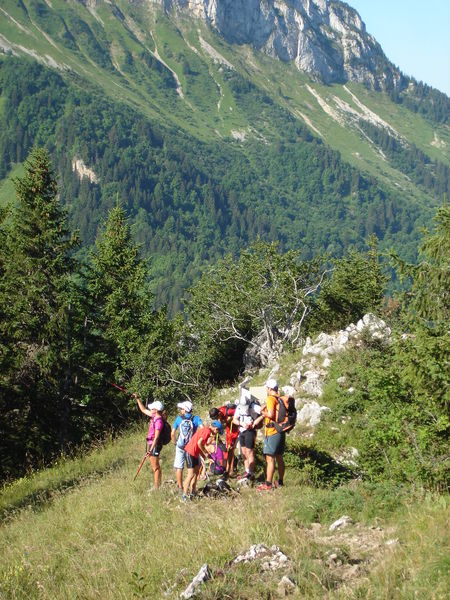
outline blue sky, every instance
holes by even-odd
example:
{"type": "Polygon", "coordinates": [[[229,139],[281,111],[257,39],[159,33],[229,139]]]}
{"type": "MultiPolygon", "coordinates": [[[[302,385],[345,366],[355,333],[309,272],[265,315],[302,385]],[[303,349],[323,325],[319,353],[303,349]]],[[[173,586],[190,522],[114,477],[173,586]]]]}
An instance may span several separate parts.
{"type": "Polygon", "coordinates": [[[403,73],[434,87],[450,96],[450,0],[345,0],[348,4],[357,10],[365,24],[368,32],[373,35],[380,44],[388,59],[401,69],[403,73]]]}

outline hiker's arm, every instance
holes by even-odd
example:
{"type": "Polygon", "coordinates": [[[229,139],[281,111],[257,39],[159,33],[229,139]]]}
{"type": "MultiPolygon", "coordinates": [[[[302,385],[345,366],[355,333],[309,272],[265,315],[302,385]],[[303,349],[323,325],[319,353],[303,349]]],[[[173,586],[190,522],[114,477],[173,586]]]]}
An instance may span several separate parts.
{"type": "Polygon", "coordinates": [[[207,458],[209,455],[208,451],[202,439],[199,439],[198,442],[198,446],[204,458],[207,458]]]}
{"type": "Polygon", "coordinates": [[[273,420],[275,419],[275,405],[270,411],[267,406],[268,405],[264,405],[261,409],[261,414],[262,416],[270,419],[273,420]]]}
{"type": "Polygon", "coordinates": [[[256,428],[259,423],[264,419],[264,415],[262,414],[259,416],[253,421],[252,426],[253,429],[256,428]]]}
{"type": "Polygon", "coordinates": [[[142,413],[148,416],[152,416],[152,415],[151,411],[146,408],[137,395],[138,394],[133,393],[132,396],[132,397],[136,399],[139,408],[142,413]]]}
{"type": "Polygon", "coordinates": [[[176,429],[172,429],[171,434],[171,439],[174,444],[176,444],[176,429]]]}
{"type": "Polygon", "coordinates": [[[235,415],[237,414],[235,414],[232,420],[232,424],[239,426],[240,425],[240,421],[238,416],[235,415]]]}

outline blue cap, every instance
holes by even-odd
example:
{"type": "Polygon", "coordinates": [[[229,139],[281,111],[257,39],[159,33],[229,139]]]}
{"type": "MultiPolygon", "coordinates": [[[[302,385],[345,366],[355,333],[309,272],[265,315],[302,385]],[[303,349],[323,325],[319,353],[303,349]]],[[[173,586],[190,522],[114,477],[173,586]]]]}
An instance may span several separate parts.
{"type": "Polygon", "coordinates": [[[212,421],[211,425],[217,428],[222,435],[223,432],[223,426],[221,422],[216,420],[214,421],[212,421]]]}

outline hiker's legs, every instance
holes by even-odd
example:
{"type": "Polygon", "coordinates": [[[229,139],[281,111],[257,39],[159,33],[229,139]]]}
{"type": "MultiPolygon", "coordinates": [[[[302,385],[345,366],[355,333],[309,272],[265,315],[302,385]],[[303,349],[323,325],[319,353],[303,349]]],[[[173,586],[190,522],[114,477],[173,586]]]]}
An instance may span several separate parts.
{"type": "Polygon", "coordinates": [[[283,482],[284,478],[285,470],[285,465],[283,455],[277,455],[276,458],[278,470],[278,478],[280,482],[283,482]]]}
{"type": "Polygon", "coordinates": [[[230,476],[233,472],[235,455],[234,457],[234,448],[230,447],[227,458],[227,472],[230,476]]]}
{"type": "Polygon", "coordinates": [[[188,468],[187,470],[187,474],[183,484],[183,494],[186,495],[188,494],[191,484],[191,482],[194,477],[194,473],[195,469],[193,468],[188,468]]]}
{"type": "Polygon", "coordinates": [[[200,465],[197,465],[194,469],[194,473],[190,483],[190,492],[193,493],[196,491],[196,485],[200,469],[200,465]]]}
{"type": "Polygon", "coordinates": [[[280,434],[280,441],[277,450],[276,458],[278,469],[278,482],[282,484],[284,479],[285,469],[285,464],[283,456],[285,451],[286,435],[287,434],[284,433],[280,434]]]}
{"type": "Polygon", "coordinates": [[[253,475],[254,471],[255,457],[255,451],[256,431],[252,430],[246,430],[248,431],[241,432],[239,440],[244,458],[245,469],[246,473],[253,475]]]}
{"type": "Polygon", "coordinates": [[[246,447],[242,447],[242,452],[244,459],[244,465],[245,471],[246,473],[250,472],[251,455],[252,451],[252,450],[246,447]]]}
{"type": "Polygon", "coordinates": [[[255,470],[255,450],[254,448],[249,450],[248,463],[246,471],[251,475],[253,475],[255,470]]]}
{"type": "Polygon", "coordinates": [[[176,483],[178,488],[181,489],[183,488],[183,469],[177,468],[176,470],[175,468],[176,479],[176,483]]]}
{"type": "Polygon", "coordinates": [[[276,462],[278,465],[279,475],[279,479],[283,480],[285,467],[284,462],[283,455],[285,448],[285,433],[278,433],[273,435],[265,437],[264,441],[263,452],[266,456],[267,468],[266,481],[272,483],[276,462]]]}
{"type": "Polygon", "coordinates": [[[185,457],[187,469],[187,475],[184,481],[183,486],[183,493],[186,497],[189,491],[195,491],[195,487],[199,470],[200,464],[200,460],[186,452],[185,457]]]}
{"type": "Polygon", "coordinates": [[[183,449],[176,447],[174,466],[176,477],[176,481],[178,489],[182,489],[183,485],[182,483],[183,479],[183,471],[185,460],[185,453],[183,449]]]}
{"type": "Polygon", "coordinates": [[[150,456],[149,458],[151,466],[153,471],[154,479],[154,488],[158,490],[161,484],[161,477],[162,475],[161,468],[159,460],[159,456],[150,456]]]}
{"type": "Polygon", "coordinates": [[[272,483],[273,478],[275,470],[275,457],[270,455],[266,455],[266,481],[272,483]]]}

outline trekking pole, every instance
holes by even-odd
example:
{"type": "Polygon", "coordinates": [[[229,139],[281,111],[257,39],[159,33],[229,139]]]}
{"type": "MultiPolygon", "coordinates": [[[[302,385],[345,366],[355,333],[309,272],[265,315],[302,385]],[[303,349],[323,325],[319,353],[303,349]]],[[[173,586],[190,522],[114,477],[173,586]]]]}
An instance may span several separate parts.
{"type": "Polygon", "coordinates": [[[118,385],[113,382],[109,381],[107,381],[107,383],[123,392],[123,393],[127,394],[131,394],[133,393],[129,391],[122,387],[118,385]]]}
{"type": "MultiPolygon", "coordinates": [[[[103,378],[105,382],[121,391],[122,392],[126,394],[131,394],[133,393],[126,389],[111,381],[107,380],[103,378]]],[[[79,364],[79,368],[93,375],[97,375],[97,374],[85,367],[79,364]]]]}
{"type": "Polygon", "coordinates": [[[143,458],[135,475],[133,481],[135,481],[138,475],[142,468],[144,463],[148,456],[150,456],[149,451],[147,450],[143,458]]]}

